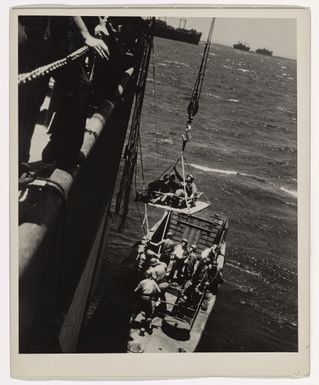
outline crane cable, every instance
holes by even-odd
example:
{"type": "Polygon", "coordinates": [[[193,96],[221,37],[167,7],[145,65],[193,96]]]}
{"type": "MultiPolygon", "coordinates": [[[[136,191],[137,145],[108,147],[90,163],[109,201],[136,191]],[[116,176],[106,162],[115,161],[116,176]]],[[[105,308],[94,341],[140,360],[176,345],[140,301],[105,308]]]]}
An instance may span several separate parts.
{"type": "MultiPolygon", "coordinates": [[[[139,129],[137,134],[138,136],[138,148],[140,161],[141,169],[142,179],[143,191],[145,188],[145,179],[143,161],[142,148],[140,131],[139,129]]],[[[142,226],[143,228],[145,224],[146,226],[146,234],[148,234],[149,230],[149,225],[148,216],[147,205],[145,202],[144,207],[144,216],[142,222],[142,226]]]]}
{"type": "Polygon", "coordinates": [[[188,122],[189,126],[192,122],[194,117],[197,113],[199,108],[199,102],[205,74],[211,42],[213,30],[215,22],[215,18],[212,18],[204,50],[200,67],[197,76],[193,89],[191,97],[189,104],[187,108],[188,118],[188,122]]]}
{"type": "Polygon", "coordinates": [[[156,88],[156,76],[155,69],[156,71],[155,64],[155,46],[153,42],[152,49],[152,60],[153,80],[153,103],[154,115],[155,125],[156,145],[156,166],[158,166],[159,146],[159,142],[158,137],[159,133],[158,130],[157,111],[157,107],[156,88]]]}
{"type": "MultiPolygon", "coordinates": [[[[185,167],[185,161],[184,154],[187,144],[190,140],[190,136],[191,126],[193,120],[198,111],[200,98],[207,64],[209,52],[211,44],[213,30],[215,22],[215,18],[212,18],[202,58],[200,66],[195,83],[193,89],[190,101],[187,108],[188,118],[185,130],[185,134],[182,134],[182,149],[180,159],[181,157],[184,191],[185,199],[188,211],[190,213],[190,209],[186,193],[185,167]]],[[[204,195],[207,201],[209,202],[206,196],[204,195]]]]}

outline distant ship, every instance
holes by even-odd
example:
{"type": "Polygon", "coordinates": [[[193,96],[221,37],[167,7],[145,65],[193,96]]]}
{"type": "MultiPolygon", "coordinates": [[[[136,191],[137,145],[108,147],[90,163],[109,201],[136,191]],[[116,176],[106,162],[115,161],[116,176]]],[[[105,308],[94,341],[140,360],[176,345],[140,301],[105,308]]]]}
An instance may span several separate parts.
{"type": "Polygon", "coordinates": [[[273,52],[273,51],[270,50],[265,48],[260,48],[255,51],[256,53],[268,56],[272,56],[273,52]]]}
{"type": "Polygon", "coordinates": [[[250,47],[245,44],[241,42],[237,42],[239,43],[233,45],[233,48],[236,49],[246,51],[248,51],[246,52],[250,51],[250,47]]]}
{"type": "Polygon", "coordinates": [[[154,35],[163,38],[179,41],[185,42],[198,45],[201,37],[202,33],[197,31],[193,29],[186,29],[186,19],[180,19],[178,28],[174,28],[173,26],[167,24],[166,21],[160,19],[156,19],[154,29],[154,35]]]}

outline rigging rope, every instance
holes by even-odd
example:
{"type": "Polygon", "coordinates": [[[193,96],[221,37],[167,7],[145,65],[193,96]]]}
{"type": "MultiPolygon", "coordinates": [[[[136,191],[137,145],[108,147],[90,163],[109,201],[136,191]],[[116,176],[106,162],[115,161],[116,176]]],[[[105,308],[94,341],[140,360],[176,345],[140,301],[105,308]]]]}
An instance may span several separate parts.
{"type": "Polygon", "coordinates": [[[206,69],[211,42],[213,29],[215,22],[215,18],[212,18],[204,50],[201,63],[192,93],[190,102],[187,109],[188,115],[188,123],[191,124],[195,115],[197,114],[199,107],[199,102],[204,78],[206,69]]]}
{"type": "Polygon", "coordinates": [[[190,212],[190,208],[188,200],[188,196],[186,190],[186,181],[185,172],[184,157],[182,153],[181,157],[182,165],[182,171],[183,185],[184,195],[186,204],[188,211],[189,212],[190,212]]]}
{"type": "Polygon", "coordinates": [[[141,139],[140,130],[138,130],[138,144],[140,156],[140,161],[142,177],[142,181],[143,189],[145,188],[145,179],[144,172],[143,159],[142,150],[141,139]]]}
{"type": "Polygon", "coordinates": [[[156,83],[155,64],[155,48],[153,43],[152,50],[152,55],[153,79],[153,100],[154,116],[155,124],[156,144],[156,165],[158,166],[159,146],[158,135],[159,135],[158,131],[157,116],[157,109],[156,90],[156,83]]]}
{"type": "Polygon", "coordinates": [[[18,75],[18,84],[25,84],[29,82],[44,76],[48,75],[54,71],[80,58],[89,51],[89,47],[85,45],[63,58],[56,61],[43,66],[37,68],[32,71],[27,73],[23,73],[18,75]]]}
{"type": "MultiPolygon", "coordinates": [[[[185,130],[185,134],[182,134],[182,149],[181,154],[183,173],[183,184],[186,185],[184,167],[184,154],[187,143],[190,141],[190,135],[191,125],[194,117],[197,113],[199,108],[199,103],[205,74],[211,42],[213,29],[215,22],[215,18],[212,18],[206,42],[200,66],[192,93],[190,101],[187,110],[188,114],[188,118],[187,125],[185,130]]],[[[190,210],[188,202],[185,198],[188,210],[190,210]]],[[[184,186],[184,192],[186,198],[186,190],[184,186]]],[[[205,197],[207,200],[209,202],[207,198],[205,197]]]]}
{"type": "Polygon", "coordinates": [[[141,44],[141,56],[138,76],[136,86],[134,111],[133,112],[129,137],[125,152],[125,162],[119,189],[116,200],[116,207],[115,209],[117,214],[121,214],[121,219],[118,231],[123,231],[128,210],[131,187],[133,177],[137,159],[137,155],[139,144],[139,135],[141,116],[144,96],[149,65],[153,39],[153,34],[148,31],[145,31],[141,44]]]}

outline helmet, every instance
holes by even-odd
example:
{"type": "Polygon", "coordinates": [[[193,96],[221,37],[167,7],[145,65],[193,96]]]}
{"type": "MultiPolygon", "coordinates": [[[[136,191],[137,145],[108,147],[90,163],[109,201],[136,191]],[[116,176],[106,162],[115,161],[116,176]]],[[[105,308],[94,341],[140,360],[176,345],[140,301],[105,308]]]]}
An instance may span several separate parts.
{"type": "Polygon", "coordinates": [[[192,174],[188,174],[186,177],[186,181],[189,180],[191,182],[193,182],[194,178],[192,174]]]}
{"type": "Polygon", "coordinates": [[[150,266],[152,266],[152,267],[157,265],[158,263],[158,259],[156,257],[152,257],[149,262],[150,266]]]}

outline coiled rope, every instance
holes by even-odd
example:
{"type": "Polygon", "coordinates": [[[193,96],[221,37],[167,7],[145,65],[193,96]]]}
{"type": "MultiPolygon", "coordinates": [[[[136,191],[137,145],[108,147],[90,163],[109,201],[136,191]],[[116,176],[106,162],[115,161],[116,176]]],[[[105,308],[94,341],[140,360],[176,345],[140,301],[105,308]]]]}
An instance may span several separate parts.
{"type": "Polygon", "coordinates": [[[43,66],[37,68],[27,73],[23,73],[18,75],[18,84],[25,84],[29,82],[39,78],[47,75],[58,69],[63,67],[68,64],[76,60],[77,60],[89,51],[89,47],[85,45],[63,58],[56,61],[43,66]]]}

